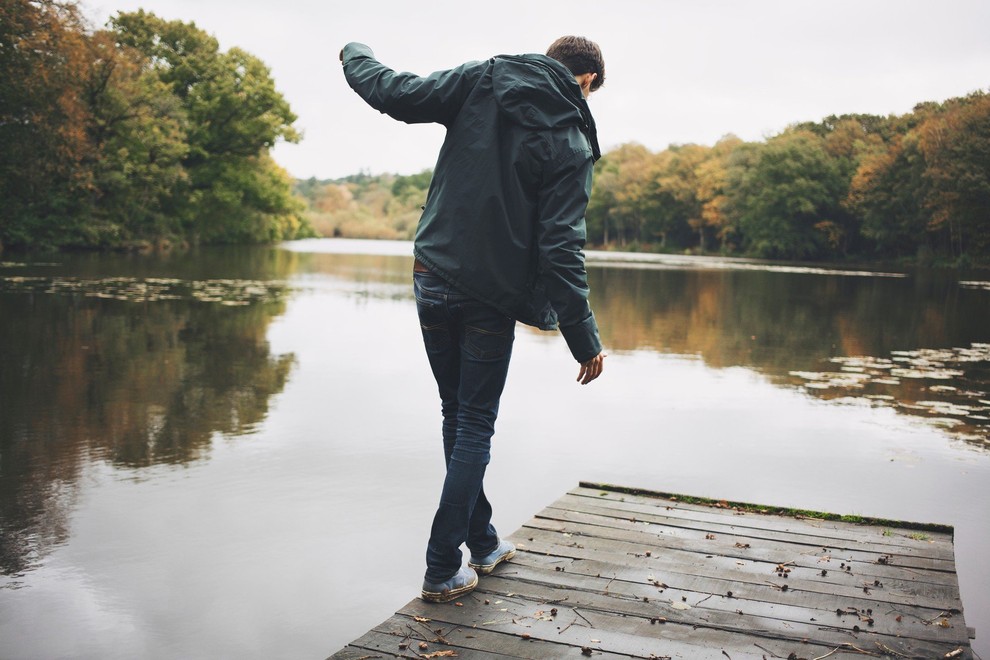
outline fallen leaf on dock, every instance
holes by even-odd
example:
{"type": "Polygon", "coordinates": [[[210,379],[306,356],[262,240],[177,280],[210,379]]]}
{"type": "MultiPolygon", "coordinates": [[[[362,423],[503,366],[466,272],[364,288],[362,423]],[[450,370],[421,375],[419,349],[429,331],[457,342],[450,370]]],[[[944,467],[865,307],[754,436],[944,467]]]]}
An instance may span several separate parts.
{"type": "Polygon", "coordinates": [[[678,610],[688,610],[692,607],[686,603],[680,602],[672,602],[671,605],[672,608],[678,610]]]}

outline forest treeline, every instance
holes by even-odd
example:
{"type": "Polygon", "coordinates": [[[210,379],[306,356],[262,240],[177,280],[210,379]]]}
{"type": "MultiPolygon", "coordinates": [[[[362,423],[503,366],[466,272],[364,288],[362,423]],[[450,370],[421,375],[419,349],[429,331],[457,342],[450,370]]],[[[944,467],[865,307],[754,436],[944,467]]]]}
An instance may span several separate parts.
{"type": "MultiPolygon", "coordinates": [[[[844,115],[793,125],[762,142],[745,142],[731,134],[712,146],[685,144],[654,152],[639,144],[625,144],[605,154],[596,167],[592,198],[587,212],[588,240],[593,246],[627,250],[657,250],[806,260],[889,259],[951,263],[986,262],[990,255],[990,95],[982,91],[940,103],[926,101],[903,116],[844,115]]],[[[334,181],[297,181],[297,190],[306,198],[313,225],[322,236],[411,238],[429,183],[430,171],[410,176],[361,174],[334,181]]]]}
{"type": "Polygon", "coordinates": [[[168,243],[262,243],[310,234],[302,201],[292,193],[292,178],[271,159],[269,151],[277,140],[296,141],[300,137],[292,125],[296,118],[262,61],[237,47],[221,52],[217,40],[191,23],[164,20],[144,11],[117,14],[103,30],[88,29],[74,0],[5,0],[0,5],[0,247],[132,247],[168,243]]]}
{"type": "MultiPolygon", "coordinates": [[[[408,176],[359,174],[333,181],[295,181],[270,158],[276,140],[298,141],[295,117],[262,61],[237,47],[221,52],[217,40],[191,23],[165,20],[144,11],[117,14],[104,29],[89,29],[75,0],[6,0],[0,4],[0,247],[136,247],[172,243],[263,243],[311,235],[411,239],[429,186],[430,171],[408,176]]],[[[990,260],[990,95],[982,91],[941,102],[924,102],[902,116],[844,115],[794,125],[761,142],[746,142],[730,135],[711,146],[684,144],[654,152],[639,144],[625,144],[607,153],[597,165],[592,199],[587,212],[589,245],[611,249],[715,253],[804,260],[897,259],[966,263],[990,260]]]]}

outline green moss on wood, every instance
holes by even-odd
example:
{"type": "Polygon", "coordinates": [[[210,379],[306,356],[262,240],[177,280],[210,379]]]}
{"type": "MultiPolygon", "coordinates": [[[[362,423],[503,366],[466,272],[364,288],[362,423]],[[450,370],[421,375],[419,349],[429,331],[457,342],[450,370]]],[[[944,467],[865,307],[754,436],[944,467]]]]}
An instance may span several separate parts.
{"type": "Polygon", "coordinates": [[[723,509],[728,508],[740,511],[805,519],[813,519],[876,526],[892,527],[953,535],[955,529],[949,525],[934,523],[922,523],[856,515],[847,515],[801,509],[715,499],[622,486],[612,484],[581,481],[579,485],[585,488],[617,493],[667,499],[683,503],[723,509]]]}

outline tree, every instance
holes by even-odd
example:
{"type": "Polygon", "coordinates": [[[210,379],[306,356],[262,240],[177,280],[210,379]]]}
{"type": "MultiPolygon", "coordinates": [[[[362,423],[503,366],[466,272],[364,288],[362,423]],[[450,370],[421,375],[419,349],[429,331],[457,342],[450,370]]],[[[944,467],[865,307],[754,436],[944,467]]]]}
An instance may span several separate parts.
{"type": "Polygon", "coordinates": [[[743,238],[743,246],[747,251],[762,257],[779,258],[816,258],[826,254],[829,243],[829,225],[837,206],[842,186],[838,167],[825,151],[823,140],[814,134],[806,131],[790,131],[774,137],[762,145],[737,149],[728,176],[729,203],[743,238]]]}
{"type": "Polygon", "coordinates": [[[601,235],[601,242],[606,245],[613,241],[623,245],[630,241],[640,241],[657,236],[663,238],[655,215],[659,212],[657,182],[659,171],[658,157],[640,144],[630,143],[621,146],[605,155],[598,164],[587,214],[591,241],[601,235]],[[647,225],[653,221],[652,228],[647,225]]]}
{"type": "Polygon", "coordinates": [[[187,150],[182,162],[186,174],[174,188],[171,209],[180,217],[184,234],[196,242],[261,242],[292,237],[303,227],[300,204],[291,201],[289,180],[266,154],[277,140],[297,141],[300,137],[292,125],[296,118],[285,99],[276,91],[270,72],[259,59],[236,47],[221,54],[217,40],[190,23],[163,20],[145,11],[118,14],[110,23],[120,44],[143,54],[145,67],[155,73],[179,101],[188,123],[187,150]]]}
{"type": "Polygon", "coordinates": [[[657,229],[653,233],[658,233],[664,237],[664,243],[673,234],[682,236],[692,230],[699,233],[700,248],[704,251],[704,222],[702,216],[704,202],[698,197],[699,185],[697,170],[703,164],[710,154],[710,148],[693,144],[686,145],[672,145],[662,155],[663,167],[657,179],[658,194],[660,198],[659,210],[650,226],[656,225],[657,229]]]}
{"type": "Polygon", "coordinates": [[[0,200],[0,245],[57,244],[66,228],[78,228],[77,200],[90,189],[91,183],[82,162],[90,156],[91,148],[87,133],[88,109],[81,93],[81,81],[85,81],[88,62],[87,47],[80,15],[75,5],[47,0],[5,0],[0,6],[0,200]]]}
{"type": "Polygon", "coordinates": [[[742,140],[731,134],[722,138],[712,149],[705,160],[696,167],[695,172],[697,190],[696,195],[702,206],[700,216],[695,227],[699,234],[699,248],[703,253],[707,248],[706,236],[712,231],[720,243],[720,248],[723,253],[728,251],[730,237],[732,233],[728,215],[726,211],[727,201],[726,188],[728,180],[728,165],[734,151],[743,144],[742,140]]]}
{"type": "Polygon", "coordinates": [[[216,39],[189,23],[165,21],[143,11],[118,15],[107,30],[91,33],[82,22],[75,1],[7,0],[0,7],[0,218],[0,244],[27,246],[124,246],[171,240],[195,242],[268,242],[307,233],[301,203],[292,198],[289,177],[268,156],[276,140],[298,140],[292,112],[261,61],[237,47],[220,53],[216,39]]]}
{"type": "Polygon", "coordinates": [[[918,128],[919,140],[918,144],[925,161],[924,179],[928,183],[924,206],[930,215],[928,226],[930,232],[946,235],[949,256],[958,257],[969,252],[982,255],[990,255],[990,95],[979,92],[966,98],[947,102],[943,111],[927,118],[918,128]]]}
{"type": "Polygon", "coordinates": [[[98,157],[92,164],[94,188],[90,201],[92,221],[88,223],[84,242],[93,245],[112,245],[143,239],[153,240],[182,235],[182,225],[174,210],[173,191],[188,179],[182,162],[188,153],[185,114],[178,100],[156,74],[143,66],[143,56],[132,48],[116,44],[112,32],[102,31],[92,36],[91,43],[93,55],[86,91],[91,110],[90,135],[98,157]]]}
{"type": "Polygon", "coordinates": [[[846,205],[862,220],[862,234],[875,241],[879,252],[891,256],[913,255],[923,246],[927,246],[926,235],[927,221],[922,207],[927,185],[923,178],[925,165],[916,135],[912,133],[897,138],[889,147],[877,149],[863,156],[851,183],[846,205]]]}

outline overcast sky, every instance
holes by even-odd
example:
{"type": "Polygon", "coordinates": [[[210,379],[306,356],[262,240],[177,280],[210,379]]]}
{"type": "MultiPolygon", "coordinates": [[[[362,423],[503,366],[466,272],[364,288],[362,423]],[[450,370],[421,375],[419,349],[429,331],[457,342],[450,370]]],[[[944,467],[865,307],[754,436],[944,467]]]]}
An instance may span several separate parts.
{"type": "Polygon", "coordinates": [[[97,27],[115,12],[143,8],[165,18],[189,21],[217,37],[224,50],[236,45],[259,57],[270,67],[277,86],[290,103],[304,137],[300,145],[279,144],[273,154],[296,177],[337,178],[362,171],[410,174],[433,166],[444,131],[437,125],[403,125],[367,107],[346,85],[336,56],[344,43],[358,40],[371,46],[380,60],[391,68],[423,74],[502,53],[542,52],[560,34],[580,34],[599,42],[605,56],[607,83],[590,99],[603,150],[634,140],[656,151],[678,143],[712,144],[729,132],[748,140],[761,140],[794,123],[843,113],[904,114],[920,101],[940,101],[990,87],[990,0],[609,0],[505,0],[485,3],[450,0],[430,1],[204,0],[83,0],[83,9],[97,27]]]}

